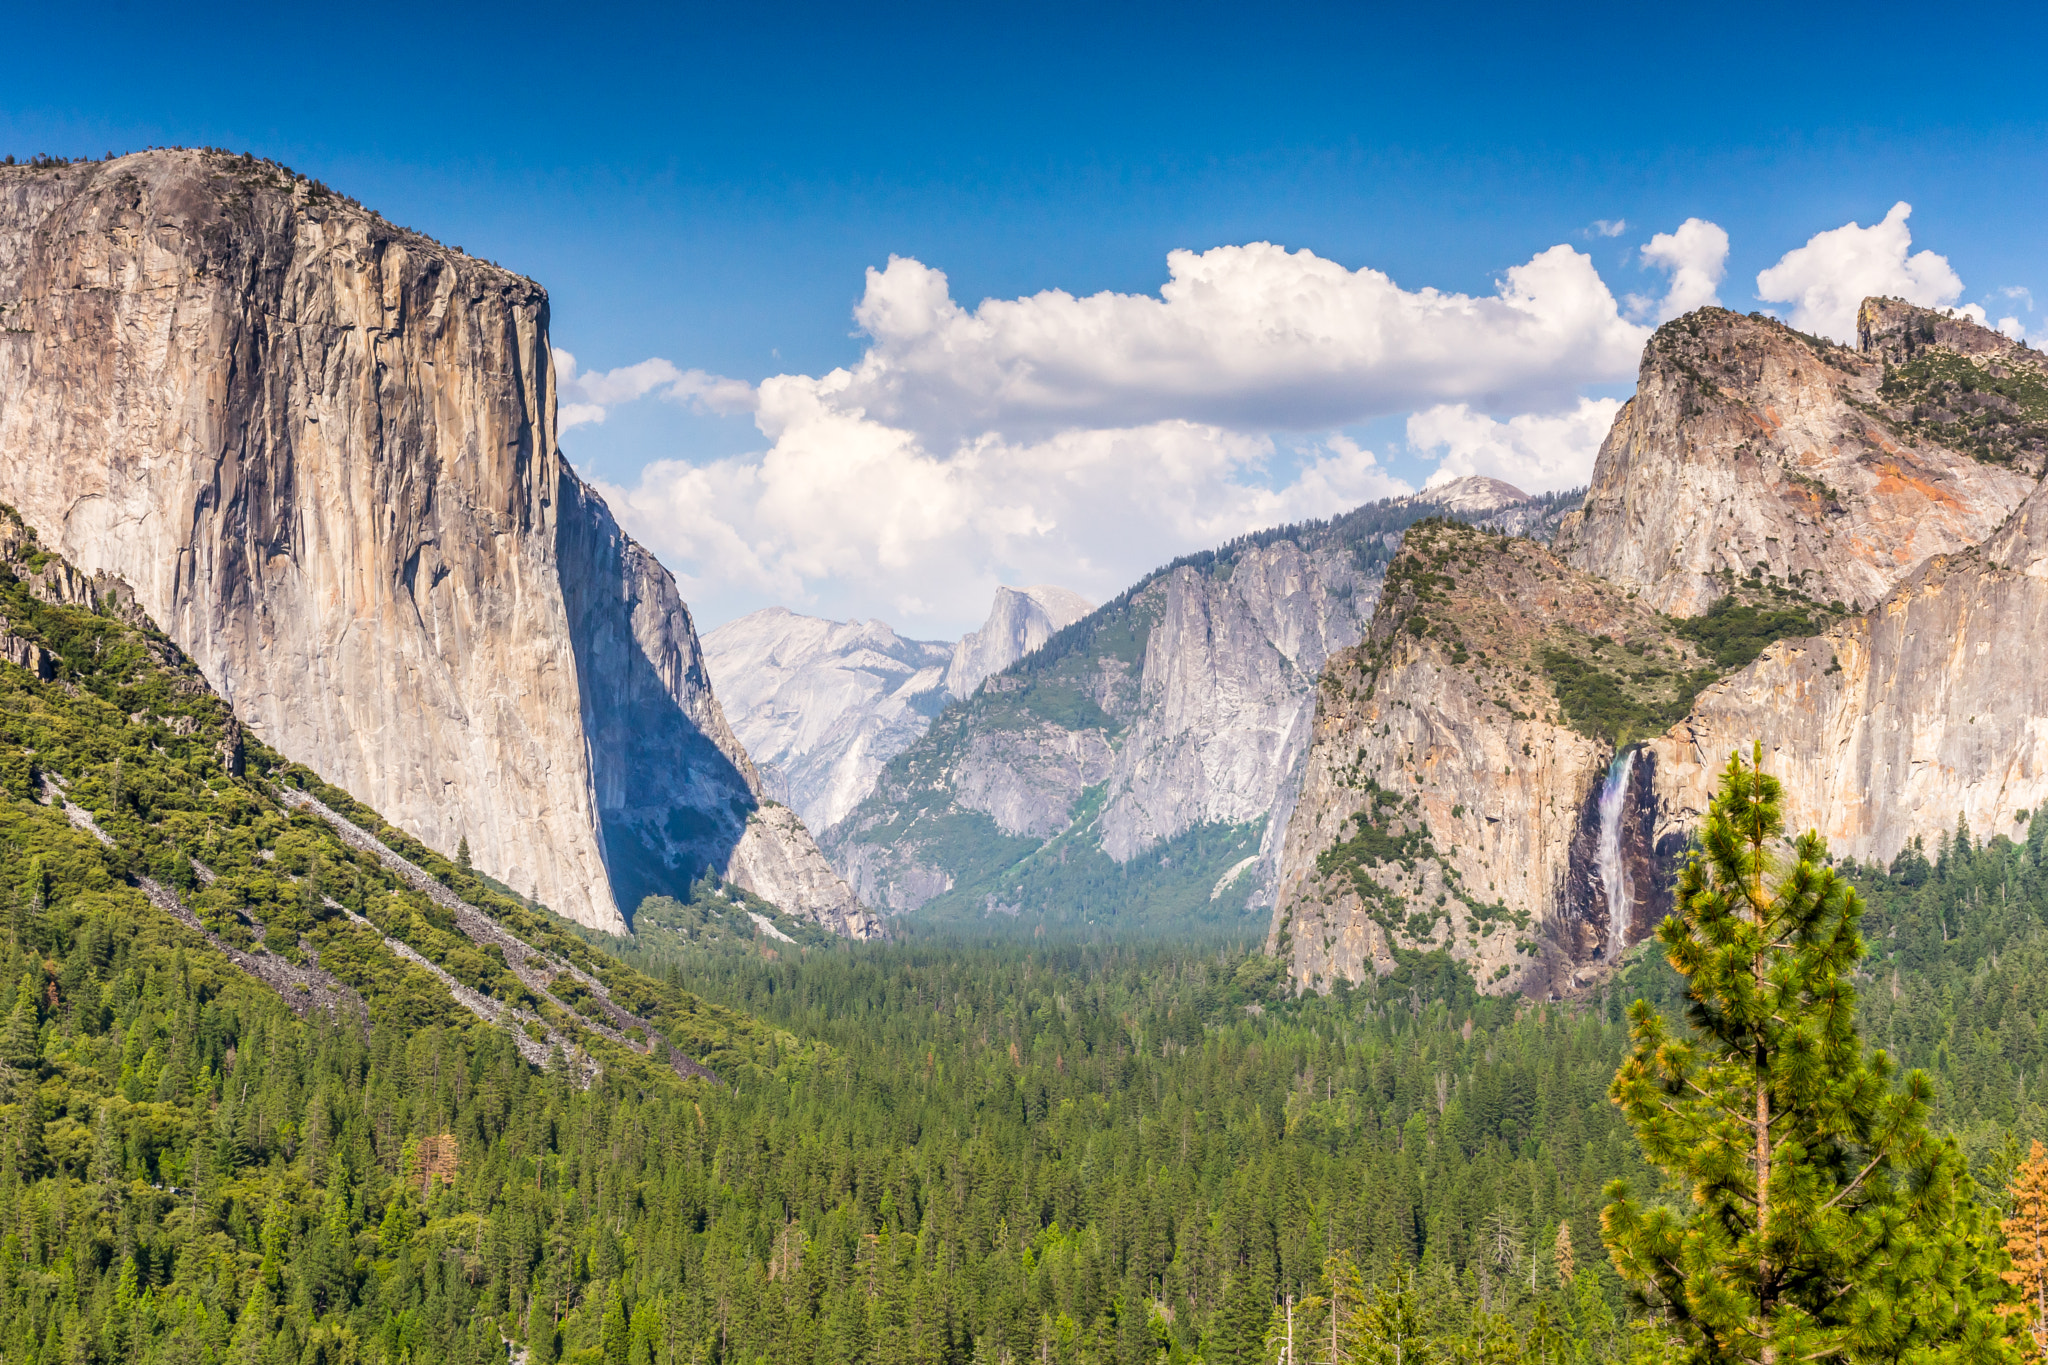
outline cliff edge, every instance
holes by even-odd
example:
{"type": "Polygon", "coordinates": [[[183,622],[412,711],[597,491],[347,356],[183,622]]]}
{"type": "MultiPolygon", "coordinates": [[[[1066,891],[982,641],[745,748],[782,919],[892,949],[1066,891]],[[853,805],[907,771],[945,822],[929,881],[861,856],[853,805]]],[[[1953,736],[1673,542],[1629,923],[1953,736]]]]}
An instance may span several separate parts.
{"type": "Polygon", "coordinates": [[[668,573],[624,533],[558,450],[546,292],[528,280],[403,228],[276,164],[214,151],[167,150],[70,165],[0,168],[0,495],[84,572],[118,575],[247,722],[278,750],[332,777],[432,847],[467,842],[479,869],[586,925],[616,930],[641,895],[710,869],[742,881],[765,862],[811,865],[809,903],[784,907],[855,932],[866,917],[797,823],[755,819],[760,782],[717,708],[689,616],[668,573]]]}
{"type": "Polygon", "coordinates": [[[2032,491],[2048,451],[2048,360],[1978,325],[1887,299],[1864,304],[1862,346],[1853,349],[1797,332],[1773,319],[1709,307],[1661,326],[1645,349],[1637,389],[1600,449],[1582,511],[1567,519],[1556,543],[1573,566],[1640,593],[1650,606],[1684,617],[1705,613],[1735,582],[1751,576],[1780,580],[1818,601],[1868,609],[1930,556],[1955,553],[1982,541],[2032,491]]]}

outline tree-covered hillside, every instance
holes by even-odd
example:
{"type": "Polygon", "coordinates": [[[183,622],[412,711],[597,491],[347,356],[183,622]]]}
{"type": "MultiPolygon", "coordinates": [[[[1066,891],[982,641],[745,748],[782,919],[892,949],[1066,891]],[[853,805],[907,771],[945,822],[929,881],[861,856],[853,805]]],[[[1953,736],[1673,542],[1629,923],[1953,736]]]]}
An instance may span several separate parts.
{"type": "MultiPolygon", "coordinates": [[[[238,777],[232,718],[162,638],[94,584],[83,603],[51,604],[79,587],[18,536],[0,590],[10,662],[0,664],[4,1017],[0,1022],[0,1354],[8,1362],[483,1362],[698,1365],[768,1362],[1240,1363],[1274,1360],[1269,1333],[1322,1330],[1321,1301],[1353,1283],[1411,1362],[1657,1359],[1662,1339],[1621,1292],[1596,1232],[1607,1180],[1655,1189],[1606,1088],[1625,1049],[1623,1003],[1642,994],[1670,1012],[1673,974],[1641,953],[1594,999],[1559,1004],[1485,998],[1453,963],[1421,955],[1369,986],[1291,999],[1277,963],[1240,949],[915,941],[862,948],[789,933],[771,910],[709,883],[642,915],[636,943],[569,934],[244,738],[238,777]],[[564,968],[535,987],[478,939],[473,911],[564,968]],[[668,1066],[652,1032],[715,1070],[722,1084],[668,1066]],[[424,885],[362,842],[372,834],[425,871],[424,885]],[[305,805],[301,787],[353,821],[352,835],[305,805]]],[[[1997,1197],[2026,1138],[2044,1134],[2048,1064],[2048,852],[2025,822],[2019,839],[1960,836],[1888,870],[1854,870],[1871,903],[1862,1023],[1869,1037],[1936,1071],[1939,1124],[1962,1134],[1987,1196],[1997,1197]]]]}

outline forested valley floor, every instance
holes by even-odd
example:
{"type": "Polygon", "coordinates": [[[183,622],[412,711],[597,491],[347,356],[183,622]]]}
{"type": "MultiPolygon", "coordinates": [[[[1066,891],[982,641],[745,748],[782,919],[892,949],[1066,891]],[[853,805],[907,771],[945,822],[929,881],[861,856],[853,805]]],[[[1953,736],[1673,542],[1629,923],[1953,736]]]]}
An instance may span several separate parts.
{"type": "MultiPolygon", "coordinates": [[[[680,1365],[684,1362],[1254,1362],[1290,1324],[1310,1362],[1330,1291],[1365,1293],[1415,1361],[1656,1359],[1662,1340],[1621,1290],[1598,1236],[1606,1182],[1658,1188],[1607,1090],[1626,1048],[1622,1011],[1641,996],[1673,1015],[1677,979],[1647,946],[1592,1000],[1556,1003],[1485,997],[1444,957],[1412,956],[1384,980],[1295,999],[1274,963],[1241,945],[936,939],[857,947],[802,934],[715,883],[646,909],[634,941],[582,935],[399,834],[250,740],[158,632],[106,606],[54,606],[28,590],[49,567],[33,552],[0,575],[0,602],[28,665],[0,669],[0,1358],[10,1362],[484,1362],[680,1365]],[[561,964],[540,986],[459,932],[456,896],[561,964]],[[295,789],[312,790],[439,881],[423,891],[308,812],[295,789]],[[298,972],[344,1003],[330,1010],[236,962],[298,972]],[[716,1074],[661,1064],[663,1042],[716,1074]],[[613,1028],[596,989],[641,1022],[613,1028]]],[[[1938,1127],[1960,1138],[1985,1200],[1997,1203],[2029,1140],[2048,1132],[2048,821],[2019,819],[1986,840],[1966,830],[1854,877],[1868,899],[1859,1006],[1866,1040],[1935,1075],[1938,1127]]]]}

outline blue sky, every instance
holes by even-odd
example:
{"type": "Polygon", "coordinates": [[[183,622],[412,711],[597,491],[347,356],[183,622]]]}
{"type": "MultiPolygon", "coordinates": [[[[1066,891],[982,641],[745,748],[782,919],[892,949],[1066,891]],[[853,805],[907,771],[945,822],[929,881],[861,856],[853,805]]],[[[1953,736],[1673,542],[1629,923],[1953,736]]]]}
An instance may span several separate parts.
{"type": "MultiPolygon", "coordinates": [[[[534,276],[552,292],[555,340],[586,375],[657,359],[752,385],[777,374],[818,377],[871,354],[852,314],[893,255],[940,272],[960,307],[1043,292],[1157,294],[1171,253],[1271,242],[1415,289],[1494,297],[1506,272],[1563,243],[1584,254],[1613,295],[1663,295],[1669,274],[1642,266],[1642,245],[1696,216],[1727,232],[1723,303],[1757,309],[1756,275],[1817,234],[1911,203],[1911,250],[1938,252],[1970,301],[2048,335],[2021,288],[2048,300],[2040,250],[2048,200],[2048,123],[2040,95],[2048,6],[1736,5],[1699,6],[948,6],[606,9],[409,7],[400,13],[303,7],[53,6],[11,15],[9,79],[0,96],[0,151],[76,154],[195,142],[258,152],[325,180],[399,221],[534,276]]],[[[862,518],[828,554],[815,528],[714,507],[767,486],[776,438],[738,403],[624,400],[564,434],[564,447],[676,570],[708,621],[775,600],[832,615],[881,615],[920,633],[948,636],[973,620],[995,582],[1057,575],[1100,597],[1152,563],[1252,518],[1311,509],[1371,487],[1355,457],[1343,478],[1302,486],[1300,470],[1355,445],[1383,480],[1419,485],[1457,438],[1421,452],[1400,401],[1286,416],[1291,387],[1263,371],[1242,419],[1188,409],[1223,454],[1208,458],[1103,434],[1096,454],[1045,464],[1061,400],[969,418],[943,394],[894,419],[931,484],[862,518]],[[1034,502],[1020,490],[1058,467],[1079,503],[1034,502]],[[702,505],[720,535],[664,538],[663,528],[702,505]],[[979,439],[984,483],[958,487],[959,442],[979,439]],[[919,517],[974,522],[957,536],[912,524],[919,517]],[[1100,492],[1106,469],[1130,476],[1120,502],[1100,492]],[[1186,494],[1153,517],[1146,487],[1186,494]]],[[[1627,393],[1626,376],[1605,360],[1539,391],[1417,391],[1414,411],[1462,402],[1475,422],[1578,417],[1577,442],[1601,415],[1570,404],[1627,393]]],[[[1117,433],[1181,421],[1170,393],[1076,400],[1090,432],[1117,433]]],[[[868,478],[887,497],[894,467],[877,454],[868,478]]],[[[828,430],[810,459],[839,459],[828,430]]]]}

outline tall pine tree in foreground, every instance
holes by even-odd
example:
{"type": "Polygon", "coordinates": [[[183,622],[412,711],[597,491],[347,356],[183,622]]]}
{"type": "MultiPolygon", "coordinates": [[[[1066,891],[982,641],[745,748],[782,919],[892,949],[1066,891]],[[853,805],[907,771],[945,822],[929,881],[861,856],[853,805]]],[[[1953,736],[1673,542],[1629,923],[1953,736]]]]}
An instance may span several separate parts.
{"type": "Polygon", "coordinates": [[[1688,981],[1687,1031],[1675,1031],[1643,1001],[1630,1010],[1632,1049],[1610,1089],[1653,1163],[1665,1171],[1683,1205],[1640,1204],[1621,1181],[1609,1187],[1602,1232],[1620,1273],[1665,1313],[1687,1360],[1695,1362],[2005,1362],[2016,1358],[1994,1306],[2007,1295],[1994,1236],[1957,1148],[1927,1130],[1931,1083],[1916,1071],[1896,1090],[1884,1052],[1866,1053],[1854,1025],[1853,968],[1863,954],[1856,892],[1828,866],[1816,833],[1785,843],[1778,781],[1760,771],[1761,746],[1751,764],[1732,754],[1701,834],[1701,846],[1679,878],[1674,912],[1657,930],[1671,963],[1688,981]]]}

